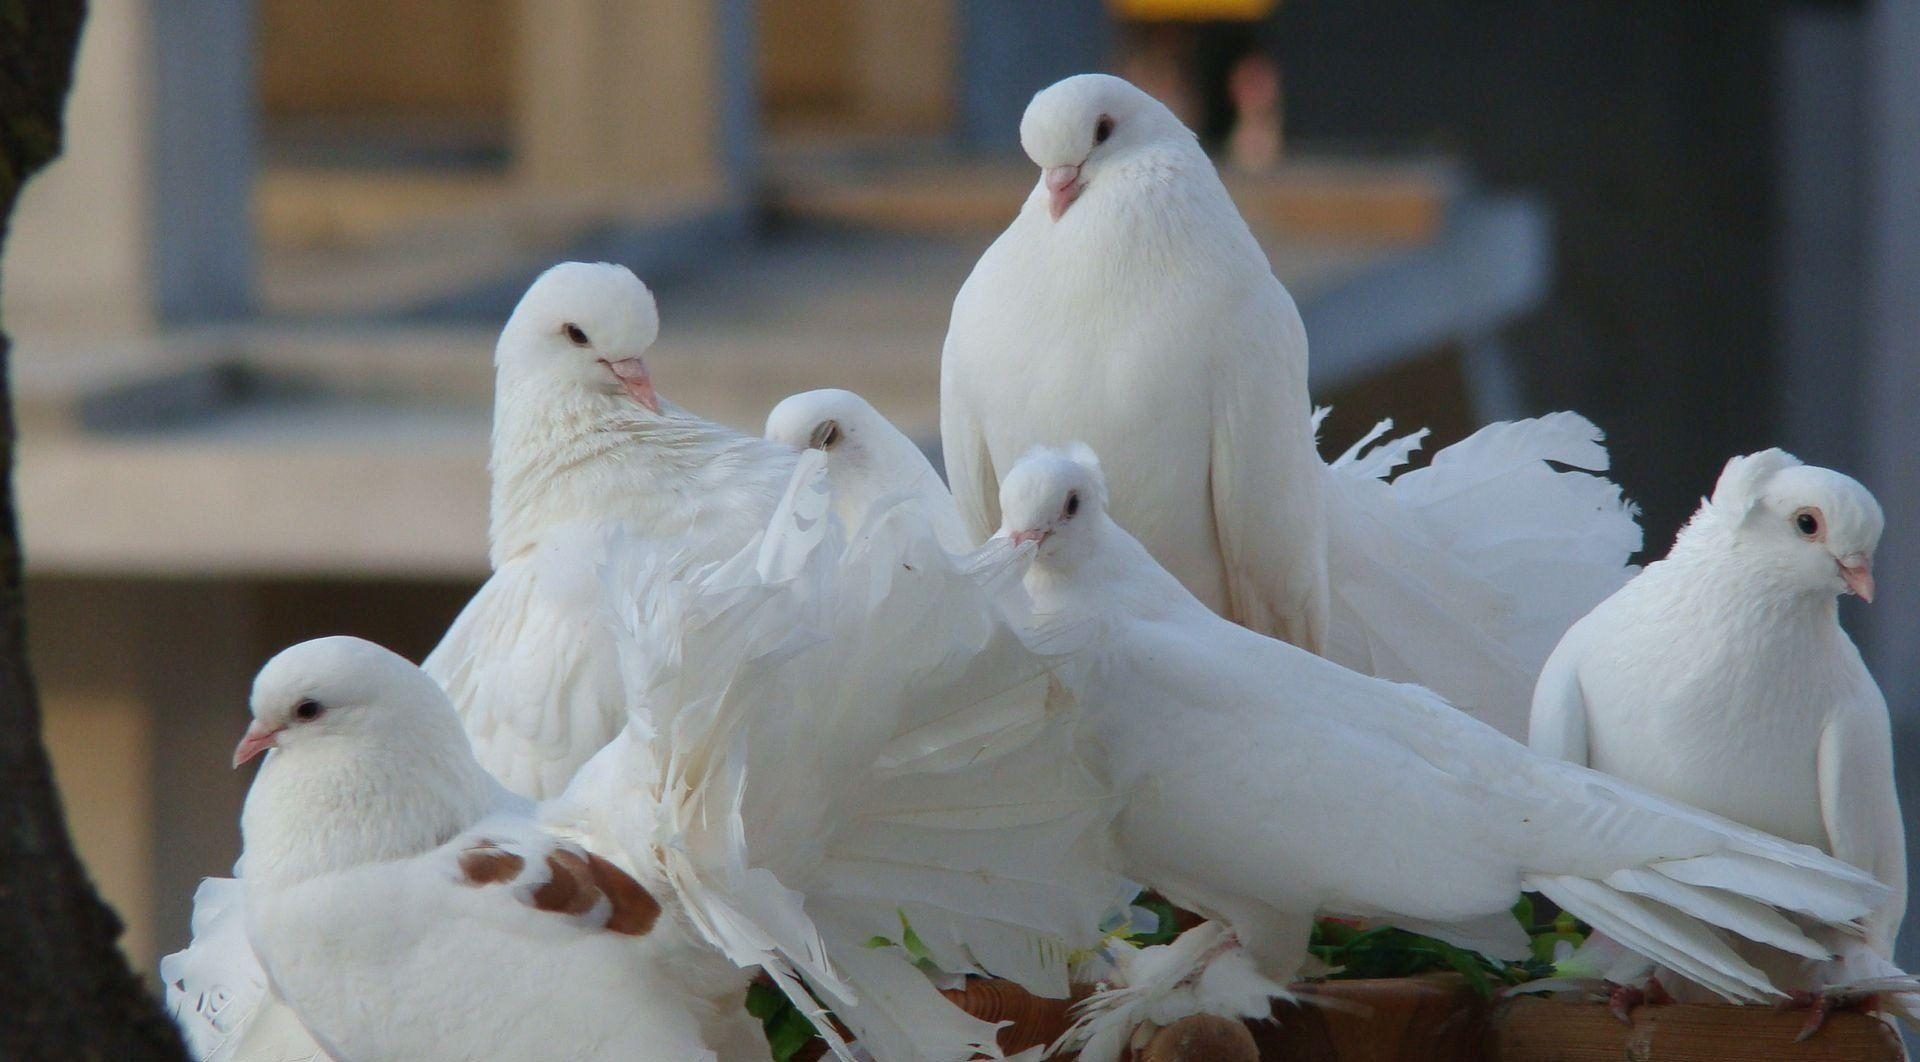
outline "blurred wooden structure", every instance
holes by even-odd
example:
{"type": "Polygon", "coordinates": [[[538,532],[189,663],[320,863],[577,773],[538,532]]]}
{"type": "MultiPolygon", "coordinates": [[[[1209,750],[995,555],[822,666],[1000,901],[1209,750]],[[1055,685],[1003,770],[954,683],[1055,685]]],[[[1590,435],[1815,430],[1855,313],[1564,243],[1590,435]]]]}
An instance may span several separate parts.
{"type": "MultiPolygon", "coordinates": [[[[1754,1006],[1643,1005],[1631,1012],[1632,1024],[1623,1024],[1605,1003],[1564,1002],[1526,996],[1492,1000],[1476,995],[1458,975],[1436,974],[1403,979],[1318,982],[1295,986],[1302,1003],[1275,1005],[1272,1021],[1246,1023],[1246,1036],[1223,1034],[1219,1019],[1197,1017],[1144,1033],[1129,1062],[1228,1062],[1243,1057],[1278,1062],[1748,1062],[1903,1062],[1906,1056],[1894,1028],[1873,1016],[1850,1012],[1834,1014],[1816,1035],[1798,1043],[1806,1012],[1754,1006]]],[[[1037,1000],[1007,982],[977,981],[948,996],[985,1021],[1014,1020],[1017,1025],[1002,1032],[1001,1044],[1008,1051],[1055,1040],[1070,1025],[1069,1001],[1037,1000]]]]}

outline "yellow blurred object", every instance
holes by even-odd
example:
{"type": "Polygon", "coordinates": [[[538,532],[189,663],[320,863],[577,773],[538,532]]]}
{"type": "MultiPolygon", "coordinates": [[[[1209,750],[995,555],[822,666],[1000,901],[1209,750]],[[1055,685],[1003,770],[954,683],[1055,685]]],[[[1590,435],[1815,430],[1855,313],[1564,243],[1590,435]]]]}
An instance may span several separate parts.
{"type": "Polygon", "coordinates": [[[1145,21],[1172,21],[1255,20],[1269,15],[1278,5],[1278,0],[1110,0],[1110,5],[1120,17],[1145,21]]]}

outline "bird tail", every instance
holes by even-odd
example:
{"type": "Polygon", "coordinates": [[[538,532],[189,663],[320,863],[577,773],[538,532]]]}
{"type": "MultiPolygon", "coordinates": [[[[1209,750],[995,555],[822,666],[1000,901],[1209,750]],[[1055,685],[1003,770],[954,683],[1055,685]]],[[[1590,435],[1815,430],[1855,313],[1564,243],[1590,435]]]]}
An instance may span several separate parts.
{"type": "Polygon", "coordinates": [[[1357,671],[1433,688],[1452,703],[1517,740],[1525,740],[1531,693],[1540,668],[1563,632],[1634,574],[1626,561],[1642,544],[1635,510],[1602,474],[1610,464],[1599,429],[1578,414],[1564,411],[1539,418],[1493,424],[1434,454],[1429,466],[1393,475],[1419,447],[1426,431],[1385,439],[1393,424],[1387,420],[1327,466],[1328,560],[1333,597],[1328,656],[1357,671]]]}
{"type": "Polygon", "coordinates": [[[994,1025],[968,1016],[941,997],[924,972],[1004,976],[1039,994],[1065,996],[1071,954],[1099,943],[1102,918],[1133,896],[1132,887],[1112,873],[1109,831],[1117,802],[1074,756],[1075,704],[992,601],[989,587],[955,566],[918,513],[900,506],[877,512],[851,536],[831,516],[821,463],[803,458],[784,501],[760,541],[690,586],[646,624],[678,612],[675,660],[641,662],[649,688],[634,726],[656,729],[640,759],[657,771],[662,805],[653,836],[633,839],[658,853],[695,926],[736,963],[765,969],[843,1055],[850,1049],[827,1018],[829,1008],[875,1057],[936,1060],[999,1057],[994,1025]]]}
{"type": "Polygon", "coordinates": [[[1756,1002],[1780,998],[1781,992],[1764,972],[1740,956],[1727,934],[1818,963],[1831,958],[1834,948],[1811,939],[1784,911],[1821,923],[1823,932],[1857,935],[1857,923],[1883,897],[1885,888],[1868,875],[1811,850],[1725,822],[1728,844],[1721,851],[1687,858],[1656,860],[1595,878],[1566,875],[1530,875],[1523,887],[1539,892],[1627,949],[1735,1001],[1756,1002]]]}
{"type": "Polygon", "coordinates": [[[314,1040],[291,1008],[274,994],[245,933],[242,883],[236,879],[208,878],[196,890],[191,921],[192,940],[186,949],[165,956],[159,964],[167,1009],[181,1032],[190,1056],[200,1062],[248,1062],[264,1058],[280,1062],[327,1062],[329,1056],[314,1040]]]}

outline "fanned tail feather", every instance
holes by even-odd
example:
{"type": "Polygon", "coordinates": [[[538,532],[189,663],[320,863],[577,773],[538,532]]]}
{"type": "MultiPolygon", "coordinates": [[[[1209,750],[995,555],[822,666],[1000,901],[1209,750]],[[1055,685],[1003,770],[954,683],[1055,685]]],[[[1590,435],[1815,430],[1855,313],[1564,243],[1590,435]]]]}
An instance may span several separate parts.
{"type": "Polygon", "coordinates": [[[1328,656],[1355,670],[1425,686],[1510,736],[1524,741],[1533,682],[1561,633],[1634,574],[1626,561],[1642,542],[1634,510],[1601,473],[1609,466],[1600,431],[1582,416],[1564,412],[1533,419],[1494,424],[1436,453],[1430,465],[1389,478],[1418,448],[1424,431],[1380,442],[1392,425],[1384,420],[1358,444],[1328,464],[1329,566],[1334,599],[1328,656]]]}
{"type": "Polygon", "coordinates": [[[829,1009],[874,1057],[941,1062],[1000,1056],[993,1025],[973,1019],[944,999],[916,966],[1008,977],[1037,992],[1065,995],[1067,956],[1099,941],[1102,918],[1133,895],[1107,849],[1115,802],[1072,754],[1075,705],[991,600],[993,579],[960,570],[912,507],[878,507],[851,536],[831,517],[822,465],[803,456],[787,495],[759,542],[698,578],[660,589],[628,621],[630,641],[671,649],[633,652],[630,686],[642,689],[622,769],[652,776],[658,813],[635,824],[624,846],[653,853],[695,927],[735,963],[765,969],[844,1058],[854,1051],[826,1018],[829,1009]]]}

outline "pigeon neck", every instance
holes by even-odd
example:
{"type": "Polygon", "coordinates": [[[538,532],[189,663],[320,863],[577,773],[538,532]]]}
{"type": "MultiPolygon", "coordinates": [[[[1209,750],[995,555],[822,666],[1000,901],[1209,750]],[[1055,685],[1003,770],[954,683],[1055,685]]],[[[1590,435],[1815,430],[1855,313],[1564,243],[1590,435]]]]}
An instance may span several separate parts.
{"type": "Polygon", "coordinates": [[[341,744],[300,746],[292,757],[282,750],[271,753],[250,790],[242,814],[243,851],[237,875],[248,882],[288,884],[366,864],[413,857],[442,845],[512,798],[478,765],[452,717],[449,721],[457,730],[430,744],[439,751],[368,749],[341,744]]]}
{"type": "Polygon", "coordinates": [[[1161,566],[1136,539],[1103,513],[1095,524],[1084,529],[1087,541],[1076,543],[1073,552],[1037,558],[1030,570],[1025,584],[1038,612],[1080,617],[1125,614],[1139,619],[1163,615],[1187,604],[1206,611],[1184,586],[1161,566]]]}

